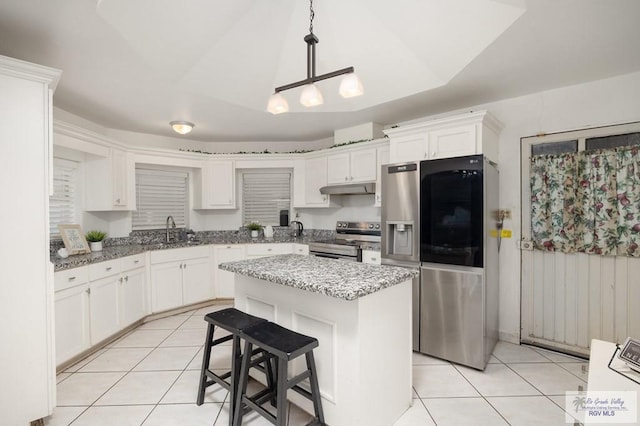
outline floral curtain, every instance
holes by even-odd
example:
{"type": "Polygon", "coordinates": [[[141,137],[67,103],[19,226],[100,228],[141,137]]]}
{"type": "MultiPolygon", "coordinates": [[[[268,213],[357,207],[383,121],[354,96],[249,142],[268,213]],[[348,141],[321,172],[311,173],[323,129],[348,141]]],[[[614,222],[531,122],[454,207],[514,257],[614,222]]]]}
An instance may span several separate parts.
{"type": "Polygon", "coordinates": [[[531,187],[532,235],[534,248],[547,251],[580,252],[604,255],[624,255],[640,257],[640,160],[638,146],[598,151],[532,156],[530,180],[531,187]]]}
{"type": "Polygon", "coordinates": [[[532,157],[530,177],[531,191],[532,239],[535,249],[568,252],[575,252],[576,203],[576,192],[577,160],[575,153],[567,153],[556,155],[542,155],[532,157]]]}

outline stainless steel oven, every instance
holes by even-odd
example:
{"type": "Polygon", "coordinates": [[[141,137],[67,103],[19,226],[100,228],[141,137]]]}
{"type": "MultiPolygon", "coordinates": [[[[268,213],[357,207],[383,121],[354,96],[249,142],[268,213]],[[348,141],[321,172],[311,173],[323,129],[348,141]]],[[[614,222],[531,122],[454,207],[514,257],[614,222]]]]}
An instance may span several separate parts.
{"type": "Polygon", "coordinates": [[[362,252],[361,245],[364,243],[379,243],[381,238],[381,228],[379,222],[356,221],[352,222],[346,221],[338,221],[336,225],[336,236],[332,239],[309,243],[309,254],[315,256],[350,261],[362,262],[362,252]]]}

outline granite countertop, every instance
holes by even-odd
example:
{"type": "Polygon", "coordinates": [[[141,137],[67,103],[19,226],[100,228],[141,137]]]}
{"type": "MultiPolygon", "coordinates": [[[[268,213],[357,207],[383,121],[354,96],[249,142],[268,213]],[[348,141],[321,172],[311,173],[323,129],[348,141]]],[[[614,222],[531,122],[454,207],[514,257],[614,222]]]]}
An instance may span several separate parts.
{"type": "Polygon", "coordinates": [[[403,282],[414,277],[418,273],[409,269],[391,266],[368,264],[310,256],[290,254],[223,263],[219,265],[220,269],[307,291],[318,293],[344,300],[351,301],[403,282]]]}
{"type": "Polygon", "coordinates": [[[258,244],[281,243],[292,243],[307,244],[317,239],[310,237],[295,237],[285,236],[270,238],[259,237],[255,238],[237,236],[228,238],[209,238],[196,241],[183,241],[167,243],[120,245],[104,247],[102,251],[87,254],[73,255],[66,258],[61,258],[56,255],[51,255],[50,259],[53,264],[55,272],[105,261],[138,254],[150,251],[199,246],[216,244],[220,245],[229,244],[258,244]]]}

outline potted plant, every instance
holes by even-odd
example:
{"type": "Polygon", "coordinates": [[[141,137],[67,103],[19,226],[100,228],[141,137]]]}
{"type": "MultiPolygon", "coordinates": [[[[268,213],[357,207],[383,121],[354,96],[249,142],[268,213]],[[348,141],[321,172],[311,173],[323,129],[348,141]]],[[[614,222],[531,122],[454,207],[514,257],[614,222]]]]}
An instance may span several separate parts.
{"type": "Polygon", "coordinates": [[[246,226],[251,232],[251,237],[256,239],[259,235],[259,231],[262,229],[262,225],[256,222],[251,222],[246,225],[246,226]]]}
{"type": "Polygon", "coordinates": [[[102,242],[107,235],[105,232],[96,230],[91,230],[85,235],[86,239],[90,244],[90,248],[92,252],[100,251],[104,248],[102,246],[102,242]]]}

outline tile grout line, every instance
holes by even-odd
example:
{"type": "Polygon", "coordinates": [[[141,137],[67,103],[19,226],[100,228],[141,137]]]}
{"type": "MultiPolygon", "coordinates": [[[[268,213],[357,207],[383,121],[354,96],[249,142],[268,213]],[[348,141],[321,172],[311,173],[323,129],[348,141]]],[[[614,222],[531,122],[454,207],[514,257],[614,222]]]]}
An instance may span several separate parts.
{"type": "Polygon", "coordinates": [[[454,368],[469,384],[492,409],[504,420],[507,425],[511,425],[510,423],[494,405],[490,403],[483,393],[473,385],[467,377],[462,373],[458,367],[458,365],[451,363],[454,368]]]}

